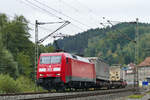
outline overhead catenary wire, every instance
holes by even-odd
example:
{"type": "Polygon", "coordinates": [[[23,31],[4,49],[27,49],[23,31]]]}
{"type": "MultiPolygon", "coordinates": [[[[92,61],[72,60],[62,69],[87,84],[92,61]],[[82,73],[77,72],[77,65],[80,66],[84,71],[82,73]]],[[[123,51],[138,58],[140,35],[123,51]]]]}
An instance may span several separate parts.
{"type": "Polygon", "coordinates": [[[41,7],[35,4],[28,0],[24,0],[33,6],[38,8],[44,11],[45,12],[46,12],[52,16],[61,20],[66,21],[64,19],[52,13],[48,10],[41,7]]]}
{"type": "MultiPolygon", "coordinates": [[[[26,2],[22,0],[16,0],[34,9],[34,10],[38,10],[39,11],[38,9],[40,9],[40,10],[45,12],[45,10],[44,9],[40,9],[40,7],[35,5],[33,3],[27,0],[26,0],[26,2]],[[39,8],[37,9],[37,8],[39,8]]],[[[53,17],[58,18],[58,19],[63,19],[60,17],[50,12],[48,14],[53,17]]],[[[46,11],[47,12],[47,11],[46,11]]],[[[63,21],[64,21],[64,20],[63,21]]]]}
{"type": "MultiPolygon", "coordinates": [[[[38,10],[39,11],[36,6],[31,5],[24,1],[20,0],[19,1],[19,2],[24,4],[30,7],[35,10],[38,10]]],[[[79,26],[72,23],[69,24],[72,25],[74,27],[83,31],[85,31],[85,28],[84,30],[81,26],[80,28],[79,26]]],[[[51,32],[53,31],[49,29],[41,26],[38,27],[40,28],[47,31],[51,32]]],[[[29,24],[33,26],[34,26],[36,25],[30,22],[29,24]]],[[[33,28],[32,30],[34,30],[33,28]]],[[[17,0],[17,1],[18,1],[19,0],[17,0]]]]}
{"type": "Polygon", "coordinates": [[[85,4],[82,3],[78,0],[74,0],[76,1],[81,4],[81,5],[87,9],[88,9],[88,11],[94,15],[96,16],[94,17],[98,17],[97,14],[95,14],[91,8],[85,4]]]}
{"type": "MultiPolygon", "coordinates": [[[[64,21],[62,22],[47,22],[52,24],[57,23],[61,23],[65,22],[64,19],[62,19],[62,18],[55,15],[54,17],[55,17],[64,21]]],[[[27,0],[25,0],[29,3],[30,3],[35,7],[40,8],[45,11],[48,12],[49,12],[49,11],[42,8],[38,6],[27,0]]],[[[48,31],[53,31],[44,27],[39,26],[39,28],[41,28],[48,31]]],[[[42,24],[46,24],[44,23],[39,23],[42,24]]],[[[49,13],[53,15],[55,14],[49,13]]],[[[36,24],[32,24],[30,25],[34,25],[36,24]]],[[[76,25],[73,26],[77,27],[76,25]]],[[[32,7],[32,6],[31,5],[31,7],[32,7]]],[[[78,27],[78,28],[79,28],[80,27],[78,27]]]]}
{"type": "MultiPolygon", "coordinates": [[[[99,16],[93,12],[93,11],[90,7],[85,4],[82,3],[78,0],[74,0],[78,2],[78,4],[81,4],[84,8],[88,9],[88,12],[92,14],[90,15],[93,15],[94,18],[91,19],[95,19],[95,17],[97,18],[97,21],[95,20],[96,21],[94,22],[99,22],[98,18],[99,20],[99,16]]],[[[102,16],[102,18],[103,18],[103,17],[102,16]]]]}
{"type": "MultiPolygon", "coordinates": [[[[62,0],[59,0],[59,2],[63,3],[65,5],[70,8],[75,10],[76,12],[80,14],[80,10],[75,7],[72,6],[66,2],[62,0]]],[[[81,30],[85,31],[85,30],[78,26],[72,23],[71,23],[73,26],[81,30]]],[[[57,12],[62,13],[60,11],[57,12]]],[[[97,22],[97,21],[96,20],[96,22],[97,22]]]]}
{"type": "MultiPolygon", "coordinates": [[[[32,8],[37,10],[37,8],[41,10],[40,8],[36,6],[31,4],[32,5],[28,4],[30,2],[27,3],[21,0],[18,0],[28,6],[30,6],[32,8]]],[[[80,27],[79,26],[72,23],[71,24],[72,26],[77,28],[83,31],[86,31],[80,27]]],[[[52,31],[48,29],[40,26],[38,27],[48,31],[52,31]]],[[[42,12],[44,10],[45,11],[43,8],[42,12]]],[[[36,24],[31,24],[34,25],[36,24]]],[[[57,16],[56,18],[58,18],[57,16]]],[[[46,12],[47,12],[47,11],[46,10],[46,12]]],[[[51,15],[51,14],[50,13],[50,15],[51,15]]],[[[55,17],[55,16],[54,15],[54,17],[55,17]]]]}
{"type": "MultiPolygon", "coordinates": [[[[84,31],[85,30],[78,26],[78,25],[75,25],[75,24],[71,23],[73,27],[73,26],[79,29],[84,31]]],[[[58,13],[62,13],[63,14],[62,12],[60,12],[50,7],[47,8],[51,8],[54,11],[58,13]]],[[[28,1],[28,3],[31,2],[31,3],[34,4],[34,7],[38,8],[35,5],[35,4],[28,0],[25,0],[28,1]]],[[[36,0],[33,0],[41,4],[42,3],[36,0]]],[[[48,6],[44,4],[43,6],[48,6]]],[[[90,8],[87,8],[91,10],[90,8]]],[[[49,10],[46,10],[46,11],[49,11],[49,10]]],[[[38,7],[40,7],[39,5],[38,7]]],[[[46,30],[48,30],[47,28],[46,30]]],[[[39,9],[41,9],[39,8],[39,9]]],[[[58,16],[58,17],[60,17],[58,16]]],[[[32,5],[33,6],[33,5],[32,5]]],[[[92,12],[93,13],[93,12],[92,12]]],[[[44,28],[43,29],[44,29],[44,28]]]]}
{"type": "Polygon", "coordinates": [[[50,36],[54,34],[56,32],[64,27],[69,24],[71,23],[68,21],[65,22],[65,23],[55,30],[48,35],[43,38],[37,41],[39,42],[37,43],[41,43],[50,36]]]}
{"type": "Polygon", "coordinates": [[[74,9],[77,13],[78,12],[80,11],[76,8],[72,6],[66,2],[62,0],[61,1],[61,2],[70,8],[74,9]]]}
{"type": "Polygon", "coordinates": [[[86,5],[82,3],[78,0],[75,0],[90,11],[89,12],[94,14],[95,15],[97,14],[93,13],[93,10],[86,5]]]}
{"type": "MultiPolygon", "coordinates": [[[[91,27],[73,18],[63,13],[58,11],[51,7],[43,3],[36,0],[32,0],[34,1],[41,5],[50,9],[56,12],[57,13],[62,15],[80,24],[87,27],[87,28],[91,28],[91,27]]],[[[27,1],[29,0],[25,0],[27,1]]],[[[35,5],[35,4],[34,3],[34,5],[35,5]]]]}
{"type": "MultiPolygon", "coordinates": [[[[29,4],[21,0],[16,0],[26,5],[31,7],[32,8],[36,10],[37,8],[37,7],[29,5],[29,4]]],[[[41,26],[37,26],[40,28],[47,31],[53,31],[49,29],[41,26]]],[[[65,21],[61,22],[49,22],[52,23],[63,23],[65,21]]],[[[35,26],[35,24],[30,22],[29,23],[30,25],[35,26]]],[[[10,17],[14,18],[11,16],[10,16],[10,17]]],[[[57,18],[57,17],[56,16],[56,18],[57,18]]]]}
{"type": "MultiPolygon", "coordinates": [[[[80,9],[77,9],[76,7],[71,6],[70,4],[68,4],[68,3],[62,0],[60,1],[65,5],[68,7],[75,10],[76,13],[78,13],[78,14],[82,14],[80,13],[80,9]]],[[[97,23],[98,21],[97,21],[94,19],[95,17],[93,19],[92,16],[90,15],[91,18],[90,19],[91,21],[90,21],[92,25],[94,23],[95,24],[94,22],[96,22],[97,23]],[[92,20],[91,19],[92,19],[92,20]],[[93,22],[93,23],[92,22],[93,22]]],[[[96,16],[96,17],[98,17],[96,16]]],[[[93,15],[93,14],[92,14],[93,15]]]]}

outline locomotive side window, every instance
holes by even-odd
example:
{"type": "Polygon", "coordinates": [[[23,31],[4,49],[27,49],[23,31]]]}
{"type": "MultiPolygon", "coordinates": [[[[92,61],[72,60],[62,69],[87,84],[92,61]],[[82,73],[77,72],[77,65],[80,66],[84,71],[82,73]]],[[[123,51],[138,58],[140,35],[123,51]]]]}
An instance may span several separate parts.
{"type": "Polygon", "coordinates": [[[71,56],[75,59],[77,59],[77,56],[73,55],[71,56]]]}
{"type": "Polygon", "coordinates": [[[69,60],[70,59],[66,58],[66,62],[68,65],[69,60]]]}
{"type": "Polygon", "coordinates": [[[40,59],[40,64],[52,64],[61,63],[61,56],[42,56],[40,59]]]}

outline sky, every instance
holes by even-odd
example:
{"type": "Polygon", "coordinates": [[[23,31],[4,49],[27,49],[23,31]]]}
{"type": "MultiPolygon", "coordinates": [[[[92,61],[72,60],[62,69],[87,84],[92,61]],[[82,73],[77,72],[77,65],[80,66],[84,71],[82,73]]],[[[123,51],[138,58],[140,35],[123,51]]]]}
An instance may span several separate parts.
{"type": "MultiPolygon", "coordinates": [[[[29,27],[32,29],[30,30],[31,38],[30,38],[34,43],[34,38],[35,20],[37,20],[40,22],[58,22],[67,21],[71,22],[70,24],[65,27],[54,34],[54,35],[60,33],[67,35],[74,35],[82,32],[92,28],[100,28],[104,27],[99,24],[102,23],[105,25],[109,25],[106,20],[110,20],[114,25],[119,22],[126,22],[135,21],[136,18],[138,18],[140,23],[141,22],[150,23],[150,15],[149,11],[150,7],[150,0],[1,0],[0,7],[0,13],[4,13],[11,19],[16,15],[22,15],[30,22],[29,27]]],[[[53,24],[41,25],[39,27],[39,39],[41,39],[49,34],[58,28],[63,23],[57,23],[53,24]]],[[[47,38],[42,44],[47,44],[51,42],[53,42],[54,38],[52,37],[47,38]]]]}

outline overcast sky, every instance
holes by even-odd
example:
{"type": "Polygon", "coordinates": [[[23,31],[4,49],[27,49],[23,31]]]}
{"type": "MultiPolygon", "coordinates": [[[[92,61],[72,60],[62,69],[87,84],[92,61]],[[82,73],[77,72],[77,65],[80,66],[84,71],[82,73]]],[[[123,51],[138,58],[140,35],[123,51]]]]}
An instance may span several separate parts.
{"type": "MultiPolygon", "coordinates": [[[[60,33],[71,35],[76,34],[80,32],[86,31],[88,29],[92,28],[103,27],[98,23],[102,23],[107,24],[107,20],[114,21],[128,21],[134,21],[138,17],[140,22],[150,23],[150,12],[149,14],[150,6],[150,0],[1,0],[0,7],[0,13],[4,13],[8,15],[9,19],[11,16],[18,15],[23,15],[31,24],[29,25],[33,30],[30,31],[32,37],[31,39],[33,42],[34,38],[34,25],[30,25],[33,23],[34,24],[36,19],[37,20],[41,22],[52,22],[63,21],[58,18],[62,18],[63,20],[67,20],[71,22],[72,23],[61,30],[57,32],[60,33]],[[105,17],[105,19],[102,18],[105,17]]],[[[62,24],[54,24],[50,25],[41,26],[47,29],[39,28],[39,39],[47,35],[61,25],[62,24]]],[[[42,44],[48,44],[46,43],[52,42],[53,38],[49,38],[42,44]]]]}

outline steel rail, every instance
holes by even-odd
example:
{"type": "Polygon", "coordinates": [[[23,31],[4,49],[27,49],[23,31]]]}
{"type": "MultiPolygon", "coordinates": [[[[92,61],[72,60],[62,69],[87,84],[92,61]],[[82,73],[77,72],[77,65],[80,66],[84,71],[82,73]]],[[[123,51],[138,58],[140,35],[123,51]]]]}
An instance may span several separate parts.
{"type": "Polygon", "coordinates": [[[122,89],[124,90],[120,89],[122,90],[112,90],[98,91],[85,92],[81,93],[66,95],[57,96],[43,97],[39,98],[25,99],[28,100],[58,100],[62,99],[65,100],[63,99],[67,100],[66,99],[81,98],[91,96],[96,96],[103,95],[114,94],[123,92],[134,91],[134,89],[124,89],[126,90],[122,89]]]}
{"type": "Polygon", "coordinates": [[[19,100],[23,99],[21,100],[54,100],[63,99],[78,98],[90,96],[94,96],[103,95],[112,94],[124,92],[133,91],[135,90],[132,88],[127,88],[125,89],[118,89],[104,90],[88,91],[71,92],[57,92],[59,93],[52,92],[54,93],[48,92],[39,92],[33,93],[35,92],[31,93],[18,93],[14,94],[16,93],[8,94],[0,94],[0,98],[2,98],[2,100],[4,100],[4,98],[12,100],[14,99],[15,100],[15,98],[18,98],[19,100]],[[45,95],[47,96],[44,96],[45,95]]]}

